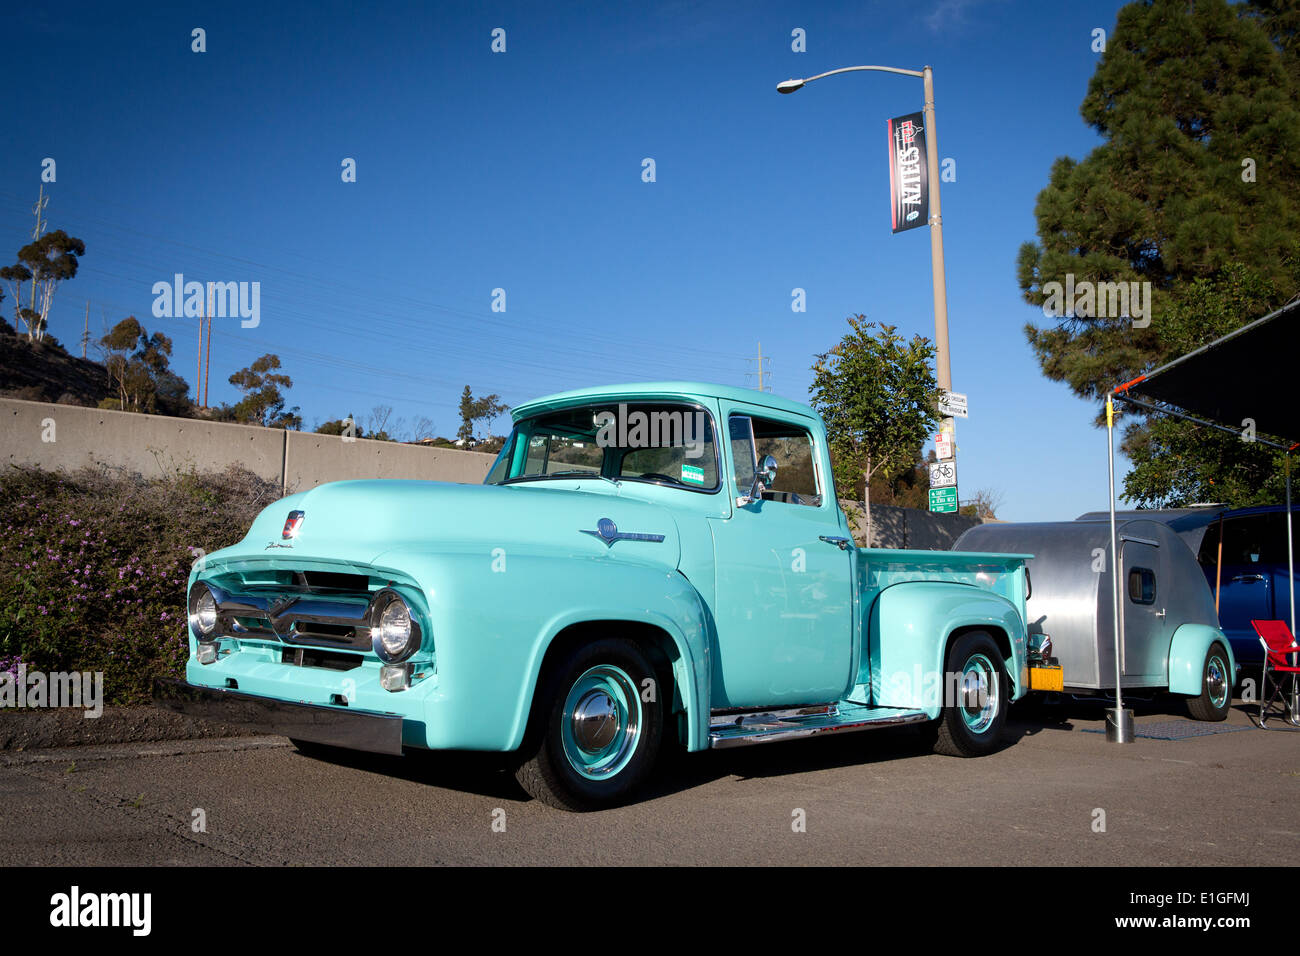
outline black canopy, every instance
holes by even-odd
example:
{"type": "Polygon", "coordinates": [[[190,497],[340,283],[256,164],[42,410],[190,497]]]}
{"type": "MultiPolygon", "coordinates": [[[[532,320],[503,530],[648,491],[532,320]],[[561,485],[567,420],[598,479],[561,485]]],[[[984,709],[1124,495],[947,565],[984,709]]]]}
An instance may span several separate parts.
{"type": "Polygon", "coordinates": [[[1253,419],[1257,434],[1281,440],[1284,447],[1293,448],[1300,439],[1300,423],[1296,411],[1300,366],[1300,301],[1295,302],[1113,390],[1117,399],[1131,397],[1179,409],[1229,429],[1240,431],[1246,419],[1253,419]]]}

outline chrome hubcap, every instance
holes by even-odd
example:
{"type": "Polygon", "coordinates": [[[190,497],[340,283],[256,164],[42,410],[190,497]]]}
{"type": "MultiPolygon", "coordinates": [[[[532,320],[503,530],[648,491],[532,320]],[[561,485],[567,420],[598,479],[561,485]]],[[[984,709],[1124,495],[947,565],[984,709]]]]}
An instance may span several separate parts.
{"type": "Polygon", "coordinates": [[[618,730],[618,711],[613,699],[602,691],[596,690],[588,693],[580,699],[572,715],[572,730],[574,739],[580,748],[588,753],[596,753],[602,750],[612,742],[618,730]]]}
{"type": "Polygon", "coordinates": [[[992,662],[985,655],[977,654],[969,659],[963,672],[961,682],[961,712],[967,727],[974,733],[982,733],[992,727],[1000,706],[997,673],[992,662]]]}
{"type": "Polygon", "coordinates": [[[575,771],[590,780],[603,780],[613,778],[628,765],[637,749],[644,716],[637,685],[627,672],[614,665],[602,664],[590,668],[578,677],[567,694],[561,719],[561,734],[564,756],[575,771]]]}
{"type": "Polygon", "coordinates": [[[1225,668],[1221,660],[1217,657],[1211,657],[1207,668],[1206,681],[1207,690],[1210,698],[1215,707],[1222,707],[1226,697],[1226,687],[1225,668]]]}

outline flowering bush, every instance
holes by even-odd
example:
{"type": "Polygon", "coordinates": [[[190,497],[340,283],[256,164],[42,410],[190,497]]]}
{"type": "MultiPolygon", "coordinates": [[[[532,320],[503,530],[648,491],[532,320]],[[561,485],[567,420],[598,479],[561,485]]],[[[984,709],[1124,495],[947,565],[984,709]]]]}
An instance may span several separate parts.
{"type": "Polygon", "coordinates": [[[141,703],[149,701],[154,677],[182,675],[187,654],[185,584],[196,554],[211,552],[241,539],[257,512],[279,496],[279,486],[234,465],[222,473],[183,473],[155,479],[119,476],[87,469],[71,475],[14,467],[0,474],[0,671],[15,671],[20,663],[39,671],[103,671],[107,703],[141,703]]]}

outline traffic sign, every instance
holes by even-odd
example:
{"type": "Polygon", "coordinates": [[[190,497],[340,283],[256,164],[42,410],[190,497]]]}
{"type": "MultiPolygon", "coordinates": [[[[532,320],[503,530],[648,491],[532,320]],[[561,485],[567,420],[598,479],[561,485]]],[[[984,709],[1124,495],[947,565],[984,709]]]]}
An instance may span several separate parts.
{"type": "Polygon", "coordinates": [[[929,508],[930,512],[949,513],[956,513],[958,509],[958,496],[956,487],[931,488],[929,492],[929,508]]]}
{"type": "Polygon", "coordinates": [[[930,486],[932,489],[950,487],[955,487],[957,480],[957,476],[955,463],[951,461],[930,462],[929,467],[930,486]]]}
{"type": "Polygon", "coordinates": [[[942,392],[939,401],[939,411],[943,416],[966,418],[968,417],[967,395],[953,392],[942,392]]]}

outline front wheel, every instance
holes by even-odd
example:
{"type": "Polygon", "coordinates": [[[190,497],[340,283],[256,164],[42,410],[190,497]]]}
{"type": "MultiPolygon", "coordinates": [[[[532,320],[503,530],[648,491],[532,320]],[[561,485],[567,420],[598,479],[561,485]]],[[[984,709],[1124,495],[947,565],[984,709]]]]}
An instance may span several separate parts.
{"type": "Polygon", "coordinates": [[[1210,645],[1203,667],[1202,689],[1200,696],[1188,699],[1188,708],[1193,718],[1202,721],[1216,722],[1226,719],[1230,708],[1232,683],[1227,664],[1228,657],[1219,643],[1210,645]]]}
{"type": "Polygon", "coordinates": [[[550,671],[540,688],[515,779],[531,796],[552,807],[577,811],[599,809],[624,799],[642,782],[654,764],[662,733],[662,698],[653,667],[635,643],[622,639],[604,639],[574,649],[550,671]]]}
{"type": "Polygon", "coordinates": [[[943,708],[933,731],[935,753],[967,757],[987,755],[998,747],[1005,722],[1008,706],[1007,681],[1001,653],[991,636],[984,632],[968,632],[953,642],[948,654],[945,675],[943,708]]]}

